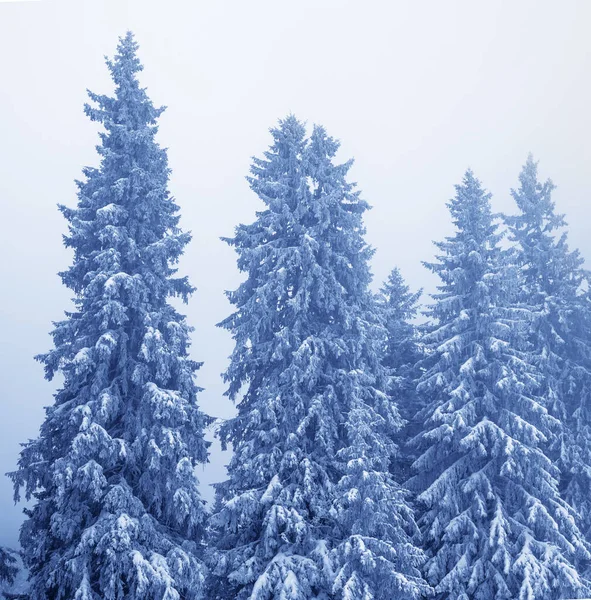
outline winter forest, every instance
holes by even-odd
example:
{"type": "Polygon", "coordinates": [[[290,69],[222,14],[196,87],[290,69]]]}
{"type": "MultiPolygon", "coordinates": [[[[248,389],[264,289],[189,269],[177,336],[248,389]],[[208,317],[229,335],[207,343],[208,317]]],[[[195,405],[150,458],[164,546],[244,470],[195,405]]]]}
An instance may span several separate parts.
{"type": "Polygon", "coordinates": [[[232,336],[233,350],[222,378],[236,414],[227,420],[205,413],[200,404],[199,363],[189,355],[194,326],[181,310],[200,283],[182,275],[177,263],[195,235],[184,230],[181,206],[169,191],[168,151],[158,143],[158,122],[164,109],[153,104],[142,82],[142,64],[135,36],[127,32],[106,64],[115,92],[105,95],[92,90],[84,110],[98,131],[97,166],[85,168],[77,184],[77,198],[58,206],[69,230],[63,241],[72,258],[59,275],[74,302],[52,329],[53,345],[37,356],[49,381],[59,375],[60,387],[48,406],[37,437],[23,443],[15,470],[7,474],[26,515],[20,531],[21,550],[0,549],[0,579],[8,586],[17,578],[27,583],[5,597],[35,600],[557,600],[591,598],[591,290],[582,255],[568,244],[567,220],[553,200],[554,183],[538,175],[538,163],[532,154],[516,167],[512,214],[496,213],[486,185],[471,168],[459,175],[454,196],[447,200],[451,234],[434,241],[434,252],[423,265],[438,278],[437,292],[426,297],[406,283],[393,258],[390,277],[374,292],[364,217],[370,205],[348,173],[353,162],[337,160],[338,134],[290,115],[269,118],[268,150],[253,159],[243,187],[260,198],[262,209],[222,241],[234,249],[242,283],[226,293],[233,310],[218,326],[232,336]],[[226,478],[215,484],[215,501],[206,504],[198,472],[210,454],[206,432],[212,429],[227,455],[226,478]]]}

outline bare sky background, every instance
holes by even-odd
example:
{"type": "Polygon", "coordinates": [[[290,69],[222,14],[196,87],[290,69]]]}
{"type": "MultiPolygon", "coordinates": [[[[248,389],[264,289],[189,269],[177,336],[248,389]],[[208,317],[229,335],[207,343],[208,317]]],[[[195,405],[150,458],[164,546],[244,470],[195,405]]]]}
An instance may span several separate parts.
{"type": "MultiPolygon", "coordinates": [[[[271,140],[267,129],[291,111],[310,125],[319,123],[342,142],[341,158],[356,157],[351,174],[373,207],[367,218],[368,241],[377,249],[373,262],[376,287],[397,264],[412,287],[433,290],[434,280],[420,263],[433,257],[432,242],[451,231],[446,203],[469,165],[492,193],[495,210],[513,211],[509,192],[529,151],[540,161],[541,175],[556,181],[555,201],[570,223],[570,243],[591,260],[590,217],[591,165],[591,3],[587,0],[426,1],[244,0],[42,0],[38,2],[0,2],[0,197],[1,209],[0,256],[0,474],[15,468],[20,443],[35,436],[56,385],[44,381],[42,369],[31,357],[50,348],[51,321],[61,318],[71,296],[56,275],[72,258],[60,243],[66,225],[55,204],[75,204],[75,181],[84,165],[96,165],[97,127],[82,114],[86,88],[107,94],[113,90],[103,57],[114,53],[118,37],[128,29],[135,31],[145,69],[141,79],[155,103],[169,106],[161,120],[159,142],[170,149],[171,189],[182,210],[182,225],[195,236],[181,265],[198,289],[185,311],[195,328],[193,356],[206,362],[199,374],[202,407],[210,414],[225,418],[233,413],[220,378],[232,346],[230,336],[214,326],[231,311],[222,292],[239,283],[234,254],[218,237],[231,234],[236,223],[251,221],[259,204],[244,180],[252,155],[261,155],[271,140]]],[[[0,544],[16,546],[22,506],[14,507],[10,482],[4,477],[0,482],[0,544]]],[[[227,457],[214,446],[211,464],[201,474],[204,497],[211,498],[210,482],[223,479],[227,457]]]]}

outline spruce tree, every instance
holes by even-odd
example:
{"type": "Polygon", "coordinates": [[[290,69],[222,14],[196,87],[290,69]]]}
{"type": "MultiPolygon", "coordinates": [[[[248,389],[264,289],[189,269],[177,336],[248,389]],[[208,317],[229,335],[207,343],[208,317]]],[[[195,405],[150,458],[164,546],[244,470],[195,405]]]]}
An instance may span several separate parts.
{"type": "Polygon", "coordinates": [[[419,402],[420,398],[416,392],[416,381],[420,373],[420,365],[423,355],[419,334],[419,328],[413,322],[418,310],[418,302],[423,290],[411,292],[398,268],[394,268],[380,290],[377,299],[386,331],[386,342],[383,352],[382,363],[388,371],[390,376],[389,394],[396,403],[405,422],[404,426],[397,436],[398,443],[401,447],[398,453],[398,458],[395,462],[396,478],[400,481],[404,481],[408,478],[412,455],[411,450],[406,443],[419,432],[420,424],[417,420],[417,415],[420,409],[419,402]]]}
{"type": "Polygon", "coordinates": [[[564,215],[556,214],[552,194],[555,187],[551,180],[539,182],[537,164],[530,154],[519,176],[519,188],[510,192],[520,212],[515,216],[505,217],[510,233],[510,238],[515,244],[515,259],[522,275],[520,283],[520,302],[528,308],[533,316],[528,334],[531,345],[531,357],[543,375],[542,392],[554,415],[562,422],[562,432],[552,442],[552,456],[559,462],[562,472],[563,497],[576,509],[588,540],[591,540],[591,316],[589,297],[582,285],[587,283],[587,274],[583,268],[583,259],[577,250],[569,251],[564,215]]]}
{"type": "Polygon", "coordinates": [[[49,380],[59,371],[65,379],[41,427],[39,437],[23,446],[17,471],[12,474],[17,501],[23,487],[26,500],[33,499],[20,538],[31,579],[31,599],[124,600],[172,600],[201,598],[204,573],[200,556],[205,512],[194,467],[208,458],[202,431],[207,420],[197,406],[194,373],[199,365],[188,357],[190,327],[169,301],[173,295],[186,300],[193,289],[185,277],[176,276],[176,264],[191,236],[179,229],[178,207],[167,190],[169,174],[166,151],[156,143],[157,119],[164,109],[155,108],[136,78],[142,68],[131,32],[120,40],[114,61],[106,61],[116,88],[113,96],[88,93],[94,104],[85,106],[86,115],[104,127],[98,148],[100,167],[84,169],[85,180],[78,183],[77,208],[59,207],[70,225],[64,244],[74,251],[73,263],[60,277],[74,295],[74,307],[53,330],[54,349],[38,357],[49,380]]]}
{"type": "Polygon", "coordinates": [[[404,497],[387,472],[393,449],[390,433],[400,425],[400,416],[384,392],[385,374],[379,363],[380,325],[368,286],[371,277],[367,263],[373,251],[365,244],[362,217],[368,207],[346,178],[351,163],[333,164],[338,144],[318,126],[307,140],[304,126],[291,115],[272,130],[273,143],[262,159],[254,159],[249,184],[266,206],[251,225],[240,225],[229,242],[237,250],[239,267],[247,276],[242,286],[227,295],[237,310],[221,324],[232,333],[236,344],[226,376],[229,398],[238,400],[238,415],[221,426],[221,442],[234,446],[227,481],[217,486],[217,510],[211,519],[213,552],[210,597],[222,600],[300,600],[337,598],[360,599],[378,598],[389,586],[393,598],[416,598],[423,585],[417,565],[422,558],[406,531],[414,523],[404,497]]]}
{"type": "Polygon", "coordinates": [[[429,355],[418,388],[428,404],[422,415],[426,425],[415,441],[421,454],[414,464],[416,474],[410,483],[419,490],[420,521],[429,555],[425,574],[440,595],[450,600],[487,599],[550,600],[581,597],[588,593],[588,586],[572,565],[576,554],[585,551],[581,533],[576,526],[572,509],[558,496],[558,470],[543,450],[559,427],[540,394],[540,373],[532,360],[526,338],[531,316],[526,308],[515,305],[515,275],[499,245],[501,237],[491,211],[490,197],[470,170],[448,204],[455,227],[455,234],[436,244],[440,252],[435,262],[427,265],[442,280],[429,312],[432,322],[424,338],[429,355]]]}
{"type": "MultiPolygon", "coordinates": [[[[382,361],[385,366],[400,377],[407,380],[412,379],[414,370],[421,357],[420,345],[418,335],[418,328],[413,322],[418,310],[418,303],[423,290],[411,292],[409,287],[405,282],[398,268],[394,268],[380,290],[378,301],[383,312],[385,325],[387,333],[387,343],[382,361]]],[[[410,387],[407,381],[400,381],[405,390],[410,387]]]]}

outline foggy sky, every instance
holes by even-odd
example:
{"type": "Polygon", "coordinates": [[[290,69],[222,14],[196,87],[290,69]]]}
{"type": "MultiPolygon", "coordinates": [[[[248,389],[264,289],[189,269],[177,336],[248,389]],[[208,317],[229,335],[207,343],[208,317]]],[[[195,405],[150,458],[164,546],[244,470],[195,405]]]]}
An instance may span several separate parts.
{"type": "MultiPolygon", "coordinates": [[[[396,264],[413,288],[433,289],[434,279],[420,264],[433,256],[432,242],[451,232],[446,203],[469,166],[493,194],[494,210],[513,211],[509,192],[529,151],[540,161],[540,174],[559,185],[553,197],[570,224],[570,243],[591,260],[590,218],[591,50],[591,3],[586,0],[439,1],[243,0],[196,1],[192,0],[42,0],[38,2],[0,2],[0,216],[0,474],[15,468],[20,443],[35,436],[56,385],[43,380],[43,369],[32,357],[50,348],[51,321],[61,319],[71,297],[56,274],[72,260],[60,241],[66,225],[55,204],[75,205],[75,184],[84,165],[97,165],[98,128],[83,115],[86,88],[105,94],[113,90],[103,57],[114,53],[119,35],[134,30],[145,69],[140,78],[155,104],[169,106],[160,121],[159,142],[170,150],[171,190],[181,208],[181,225],[194,234],[180,268],[199,289],[184,310],[195,329],[192,356],[206,362],[198,376],[203,410],[220,418],[233,414],[220,377],[232,347],[230,335],[214,326],[231,311],[223,293],[240,282],[233,251],[218,239],[232,234],[235,224],[251,221],[260,205],[245,181],[251,156],[261,154],[270,142],[269,127],[291,112],[310,125],[317,122],[342,141],[341,159],[356,158],[351,174],[373,207],[366,219],[368,240],[377,250],[373,263],[376,287],[396,264]]],[[[13,507],[11,483],[0,477],[0,544],[16,546],[22,506],[13,507]]],[[[214,447],[211,465],[200,475],[204,497],[211,498],[210,482],[223,479],[227,456],[214,447]]]]}

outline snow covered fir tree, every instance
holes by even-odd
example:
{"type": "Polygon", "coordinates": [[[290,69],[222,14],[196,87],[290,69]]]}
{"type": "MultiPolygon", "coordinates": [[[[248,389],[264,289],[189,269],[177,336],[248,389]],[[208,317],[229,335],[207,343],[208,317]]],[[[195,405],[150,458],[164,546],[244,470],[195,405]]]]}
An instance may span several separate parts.
{"type": "Polygon", "coordinates": [[[548,443],[560,430],[560,424],[550,412],[534,350],[526,338],[533,315],[527,308],[516,302],[516,270],[507,265],[507,254],[500,249],[500,234],[491,211],[490,198],[471,171],[467,172],[449,205],[456,233],[437,244],[439,251],[436,261],[427,266],[442,280],[429,311],[432,322],[423,340],[428,354],[418,389],[427,405],[422,414],[425,425],[414,441],[420,455],[414,464],[415,475],[409,484],[418,491],[419,521],[429,557],[425,572],[428,580],[445,600],[548,600],[589,597],[589,584],[574,567],[578,559],[589,556],[584,539],[576,524],[574,511],[559,495],[559,471],[548,456],[548,443]]]}
{"type": "Polygon", "coordinates": [[[402,424],[397,409],[385,392],[388,374],[380,364],[380,352],[385,334],[371,293],[368,261],[373,253],[364,240],[363,214],[368,207],[346,177],[351,163],[335,164],[334,157],[339,145],[318,126],[308,139],[304,125],[291,115],[272,130],[273,143],[262,159],[254,159],[249,184],[265,205],[252,224],[239,226],[229,242],[238,252],[238,266],[247,279],[228,296],[236,311],[221,324],[232,333],[236,345],[226,375],[229,398],[238,401],[238,415],[223,424],[219,433],[223,444],[234,447],[226,481],[217,485],[216,509],[211,518],[209,598],[220,600],[293,600],[326,599],[368,600],[373,598],[414,599],[429,590],[419,575],[423,552],[415,546],[416,526],[403,492],[388,471],[395,451],[393,436],[402,424]]]}
{"type": "Polygon", "coordinates": [[[511,192],[519,212],[516,216],[506,217],[511,240],[515,243],[515,263],[521,268],[520,302],[532,312],[529,334],[531,356],[543,377],[542,392],[553,415],[561,421],[562,433],[552,440],[552,457],[559,461],[562,472],[561,485],[564,499],[574,507],[587,540],[591,542],[591,306],[588,290],[588,274],[583,268],[583,260],[578,251],[568,250],[565,216],[556,213],[552,195],[555,186],[550,180],[539,182],[537,164],[530,155],[519,176],[520,186],[511,192]]]}
{"type": "Polygon", "coordinates": [[[413,293],[405,282],[398,267],[391,271],[378,296],[378,302],[383,314],[387,337],[382,363],[396,376],[396,388],[398,397],[413,395],[412,382],[415,378],[416,368],[421,359],[421,352],[418,327],[413,323],[418,311],[418,304],[422,290],[413,293]]]}
{"type": "Polygon", "coordinates": [[[114,60],[106,61],[116,88],[113,96],[90,94],[93,105],[85,106],[86,114],[104,127],[99,147],[100,167],[84,169],[85,180],[79,183],[77,208],[60,207],[70,227],[64,243],[74,251],[73,263],[60,277],[74,295],[74,308],[53,329],[54,348],[40,357],[49,380],[59,371],[65,379],[46,415],[38,438],[24,445],[16,472],[12,473],[16,498],[33,499],[20,535],[26,564],[30,570],[30,599],[125,600],[195,600],[203,597],[202,538],[206,513],[193,467],[207,460],[207,446],[202,433],[208,420],[197,406],[194,374],[199,365],[188,356],[190,327],[169,301],[174,295],[186,299],[193,289],[185,277],[176,276],[176,264],[191,236],[179,229],[178,207],[167,190],[169,171],[166,152],[156,143],[157,120],[163,109],[155,108],[136,78],[142,69],[131,33],[121,39],[114,60]]]}
{"type": "Polygon", "coordinates": [[[419,404],[420,398],[416,392],[416,384],[420,371],[420,366],[423,355],[418,328],[414,323],[422,290],[411,292],[409,287],[405,282],[398,268],[393,268],[377,297],[378,304],[386,331],[385,345],[381,362],[390,375],[389,394],[398,407],[405,424],[397,436],[399,448],[398,457],[394,464],[395,474],[398,480],[402,481],[408,478],[412,457],[411,448],[406,444],[418,431],[417,414],[420,408],[419,404]]]}

